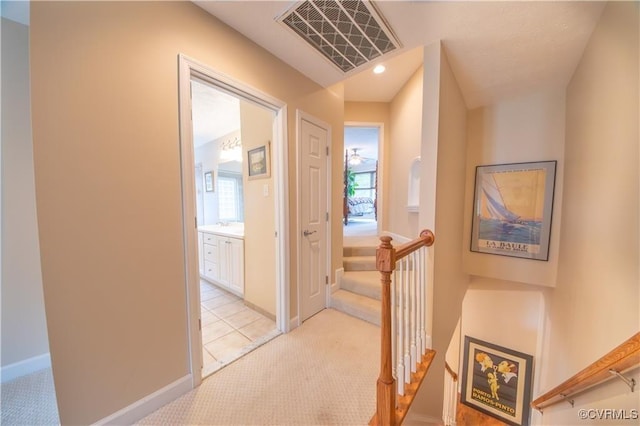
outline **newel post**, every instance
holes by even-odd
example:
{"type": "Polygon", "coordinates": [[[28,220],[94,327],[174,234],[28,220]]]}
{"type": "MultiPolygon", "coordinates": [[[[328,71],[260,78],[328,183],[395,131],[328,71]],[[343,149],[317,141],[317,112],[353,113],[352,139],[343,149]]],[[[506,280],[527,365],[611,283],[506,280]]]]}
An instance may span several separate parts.
{"type": "Polygon", "coordinates": [[[381,360],[380,373],[377,383],[377,394],[376,423],[379,425],[395,425],[395,397],[396,393],[395,380],[392,373],[391,306],[391,301],[390,297],[391,293],[391,274],[395,268],[395,250],[391,244],[392,238],[388,236],[380,236],[381,243],[376,252],[376,266],[381,275],[382,297],[381,306],[382,310],[381,315],[381,360]]]}

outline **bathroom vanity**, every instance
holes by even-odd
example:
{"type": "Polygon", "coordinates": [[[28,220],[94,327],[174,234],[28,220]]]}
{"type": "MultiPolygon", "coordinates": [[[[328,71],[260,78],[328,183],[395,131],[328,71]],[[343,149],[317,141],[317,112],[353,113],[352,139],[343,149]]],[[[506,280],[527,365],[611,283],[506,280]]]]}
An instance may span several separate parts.
{"type": "Polygon", "coordinates": [[[231,224],[229,225],[204,225],[198,227],[200,273],[201,277],[239,296],[244,296],[244,229],[243,224],[231,224]]]}

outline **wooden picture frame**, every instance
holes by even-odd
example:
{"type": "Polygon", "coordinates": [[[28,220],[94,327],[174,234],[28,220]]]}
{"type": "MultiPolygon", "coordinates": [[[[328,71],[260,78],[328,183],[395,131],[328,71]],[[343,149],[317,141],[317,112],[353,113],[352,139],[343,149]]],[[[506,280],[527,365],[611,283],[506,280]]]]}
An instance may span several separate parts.
{"type": "Polygon", "coordinates": [[[475,191],[473,210],[471,244],[470,250],[475,252],[547,261],[549,256],[549,248],[555,180],[556,161],[537,162],[476,166],[475,191]]]}
{"type": "Polygon", "coordinates": [[[270,144],[269,142],[264,145],[247,151],[247,155],[248,179],[250,180],[255,179],[270,178],[270,144]]]}
{"type": "Polygon", "coordinates": [[[462,368],[461,393],[460,402],[472,408],[509,424],[519,426],[529,425],[533,363],[533,357],[529,355],[470,337],[465,335],[464,346],[464,354],[462,368]]]}
{"type": "Polygon", "coordinates": [[[205,191],[208,192],[214,192],[215,187],[214,186],[214,173],[213,171],[209,171],[204,173],[204,181],[205,191]]]}

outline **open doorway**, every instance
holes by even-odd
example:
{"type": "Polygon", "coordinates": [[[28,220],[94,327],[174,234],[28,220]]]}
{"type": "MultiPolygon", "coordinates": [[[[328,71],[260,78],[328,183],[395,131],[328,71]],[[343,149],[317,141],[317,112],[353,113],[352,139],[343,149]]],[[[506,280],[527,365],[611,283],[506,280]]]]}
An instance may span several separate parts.
{"type": "Polygon", "coordinates": [[[272,184],[271,176],[265,178],[259,189],[266,189],[263,193],[255,190],[247,164],[252,158],[247,154],[266,146],[272,138],[274,112],[236,95],[228,93],[207,82],[194,77],[191,81],[192,116],[199,267],[203,378],[279,334],[276,327],[275,248],[274,232],[264,232],[259,223],[269,215],[275,224],[275,205],[268,189],[272,184]],[[250,255],[258,247],[263,247],[267,252],[258,257],[250,255]],[[255,218],[255,210],[260,211],[261,217],[255,218]],[[260,271],[260,276],[255,276],[254,271],[260,271]]]}
{"type": "Polygon", "coordinates": [[[286,232],[280,232],[283,225],[280,213],[286,203],[286,193],[282,190],[283,172],[282,163],[284,118],[283,106],[276,101],[265,100],[262,95],[181,56],[181,100],[180,104],[184,224],[185,228],[185,256],[187,260],[187,283],[189,296],[191,368],[195,386],[205,377],[271,339],[286,329],[285,279],[286,257],[283,250],[286,232]]]}
{"type": "Polygon", "coordinates": [[[343,234],[345,238],[354,237],[374,236],[380,234],[380,215],[381,211],[380,182],[379,152],[381,131],[380,126],[372,125],[354,125],[345,125],[344,136],[344,180],[345,190],[343,202],[343,234]]]}

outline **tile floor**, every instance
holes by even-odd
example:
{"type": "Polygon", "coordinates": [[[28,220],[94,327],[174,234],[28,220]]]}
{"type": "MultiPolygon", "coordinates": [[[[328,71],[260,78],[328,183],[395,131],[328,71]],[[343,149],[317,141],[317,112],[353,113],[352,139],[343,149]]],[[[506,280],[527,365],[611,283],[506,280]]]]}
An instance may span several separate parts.
{"type": "Polygon", "coordinates": [[[201,299],[201,309],[203,352],[203,377],[207,376],[278,334],[275,322],[261,314],[245,306],[242,299],[202,279],[200,283],[201,299]]]}

